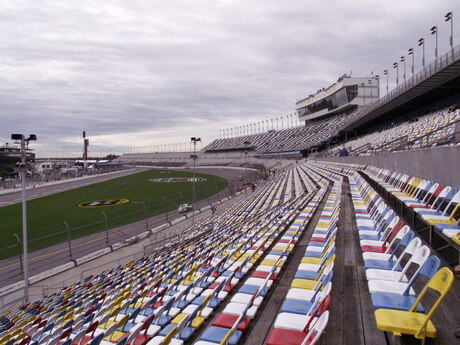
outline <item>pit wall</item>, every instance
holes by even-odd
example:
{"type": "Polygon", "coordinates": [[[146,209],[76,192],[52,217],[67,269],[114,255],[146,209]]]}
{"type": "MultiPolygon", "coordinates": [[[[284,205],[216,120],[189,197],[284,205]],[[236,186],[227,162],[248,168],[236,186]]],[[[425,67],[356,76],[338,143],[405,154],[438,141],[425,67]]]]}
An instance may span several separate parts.
{"type": "Polygon", "coordinates": [[[460,188],[460,145],[452,146],[436,147],[418,150],[389,153],[385,153],[372,156],[353,156],[339,157],[313,158],[315,160],[369,165],[392,170],[429,180],[454,187],[460,188]]]}

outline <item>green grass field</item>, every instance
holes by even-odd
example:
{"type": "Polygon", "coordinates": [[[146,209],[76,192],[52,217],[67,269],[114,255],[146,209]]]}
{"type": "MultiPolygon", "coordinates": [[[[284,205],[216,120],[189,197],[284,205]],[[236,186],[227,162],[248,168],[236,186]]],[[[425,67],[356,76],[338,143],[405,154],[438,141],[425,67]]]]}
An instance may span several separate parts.
{"type": "MultiPolygon", "coordinates": [[[[162,170],[149,170],[143,172],[39,198],[27,202],[29,251],[37,250],[67,240],[68,234],[64,222],[68,223],[72,240],[92,233],[105,230],[104,211],[107,216],[109,228],[131,223],[145,218],[145,210],[143,205],[132,201],[141,201],[146,203],[148,217],[163,213],[167,210],[176,212],[178,205],[192,200],[192,183],[188,182],[150,182],[148,179],[176,177],[191,177],[193,172],[162,170]],[[90,208],[82,208],[77,206],[81,203],[107,199],[126,199],[130,201],[121,205],[90,208]]],[[[0,207],[0,259],[18,255],[17,243],[14,232],[22,239],[22,226],[21,203],[0,207]]],[[[196,176],[206,178],[206,181],[196,183],[197,200],[201,200],[222,190],[228,185],[226,180],[216,176],[196,173],[196,176]]]]}

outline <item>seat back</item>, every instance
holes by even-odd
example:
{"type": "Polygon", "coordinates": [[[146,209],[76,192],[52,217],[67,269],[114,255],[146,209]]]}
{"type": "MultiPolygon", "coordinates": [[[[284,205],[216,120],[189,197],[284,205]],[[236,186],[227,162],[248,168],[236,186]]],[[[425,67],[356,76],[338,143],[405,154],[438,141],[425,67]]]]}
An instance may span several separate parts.
{"type": "Polygon", "coordinates": [[[386,240],[386,239],[392,231],[393,228],[398,224],[400,220],[399,217],[392,214],[388,220],[383,223],[381,228],[378,232],[378,235],[381,241],[382,239],[386,240]]]}
{"type": "Polygon", "coordinates": [[[412,264],[418,265],[418,267],[414,274],[413,274],[412,278],[417,276],[424,263],[426,262],[430,254],[430,249],[427,245],[422,245],[422,246],[418,248],[414,254],[405,265],[401,271],[400,282],[404,275],[412,264]]]}
{"type": "Polygon", "coordinates": [[[420,199],[420,195],[424,194],[423,193],[428,191],[431,187],[432,183],[428,180],[424,180],[416,187],[418,188],[414,189],[413,196],[414,198],[419,199],[420,199]]]}
{"type": "Polygon", "coordinates": [[[420,268],[413,276],[410,280],[406,289],[403,294],[408,295],[411,287],[413,285],[420,275],[424,275],[425,276],[429,279],[431,279],[439,269],[441,265],[441,263],[438,257],[434,255],[432,255],[426,260],[420,268]]]}
{"type": "Polygon", "coordinates": [[[101,342],[104,336],[104,333],[102,333],[98,335],[89,342],[88,345],[99,345],[101,342]]]}
{"type": "Polygon", "coordinates": [[[134,345],[135,343],[135,341],[143,328],[143,324],[138,324],[131,329],[127,338],[127,344],[131,344],[134,345]]]}
{"type": "MultiPolygon", "coordinates": [[[[420,238],[416,237],[414,237],[400,255],[397,260],[394,267],[393,266],[393,270],[396,270],[401,261],[406,254],[409,255],[413,256],[414,252],[422,245],[422,242],[420,238]]],[[[389,261],[390,260],[394,257],[396,253],[394,252],[390,257],[389,261]]]]}
{"type": "Polygon", "coordinates": [[[333,270],[332,270],[326,275],[322,275],[320,279],[318,279],[314,286],[312,290],[316,291],[320,290],[332,280],[333,274],[333,270]]]}
{"type": "Polygon", "coordinates": [[[393,256],[400,248],[405,247],[410,243],[415,236],[415,232],[411,231],[409,226],[405,224],[401,229],[396,235],[393,240],[390,244],[387,249],[387,251],[392,248],[392,246],[397,239],[400,239],[399,243],[393,248],[393,256]]]}
{"type": "Polygon", "coordinates": [[[458,209],[458,207],[460,200],[460,191],[458,191],[452,198],[448,205],[446,207],[443,214],[449,216],[449,218],[452,218],[458,209]]]}
{"type": "Polygon", "coordinates": [[[72,343],[75,344],[79,345],[82,340],[84,337],[86,333],[86,331],[87,330],[83,329],[81,330],[75,334],[75,335],[72,339],[72,343]]]}
{"type": "Polygon", "coordinates": [[[437,206],[436,208],[435,206],[436,211],[444,213],[444,212],[450,204],[452,199],[457,191],[453,188],[451,188],[451,189],[447,195],[441,200],[439,202],[437,206]]]}
{"type": "Polygon", "coordinates": [[[309,315],[309,318],[304,327],[303,332],[307,332],[310,328],[311,323],[317,316],[322,314],[323,313],[327,310],[328,310],[331,300],[331,296],[330,292],[332,287],[332,283],[329,282],[324,288],[323,290],[326,290],[327,293],[323,294],[324,298],[320,298],[318,295],[314,302],[307,315],[309,315]]]}
{"type": "Polygon", "coordinates": [[[403,221],[399,221],[393,229],[387,235],[383,244],[382,245],[383,248],[386,248],[385,253],[389,253],[391,249],[393,252],[399,248],[398,246],[401,241],[410,230],[409,226],[405,226],[403,221]],[[395,245],[395,244],[398,239],[400,242],[395,245]]]}
{"type": "Polygon", "coordinates": [[[90,336],[93,336],[93,334],[97,328],[97,327],[99,324],[99,323],[97,320],[95,321],[91,324],[90,324],[86,330],[86,334],[87,334],[91,333],[92,335],[90,336]]]}
{"type": "Polygon", "coordinates": [[[431,205],[430,209],[437,209],[442,203],[444,199],[450,193],[451,189],[451,187],[449,186],[445,186],[435,199],[431,205]]]}
{"type": "Polygon", "coordinates": [[[329,318],[329,312],[327,309],[325,312],[321,314],[321,315],[313,326],[307,334],[301,344],[302,345],[312,345],[316,344],[316,343],[321,336],[324,330],[327,325],[329,318]]]}
{"type": "Polygon", "coordinates": [[[125,331],[124,328],[127,324],[128,322],[129,316],[130,315],[126,314],[118,321],[117,326],[118,326],[117,329],[119,329],[121,331],[125,331]]]}
{"type": "Polygon", "coordinates": [[[187,314],[186,316],[182,318],[177,326],[177,329],[175,338],[179,338],[182,332],[186,326],[189,320],[190,316],[190,314],[187,314]]]}
{"type": "Polygon", "coordinates": [[[446,267],[442,267],[433,277],[424,288],[411,308],[409,312],[416,312],[418,305],[425,295],[428,289],[432,289],[438,292],[439,296],[438,298],[426,315],[423,321],[420,325],[415,335],[416,338],[421,339],[425,339],[425,330],[428,322],[439,306],[442,301],[449,291],[454,281],[454,276],[452,271],[446,267]]]}
{"type": "Polygon", "coordinates": [[[159,306],[152,315],[154,315],[154,320],[156,320],[155,324],[158,325],[159,321],[161,317],[165,311],[165,307],[163,306],[159,306]]]}

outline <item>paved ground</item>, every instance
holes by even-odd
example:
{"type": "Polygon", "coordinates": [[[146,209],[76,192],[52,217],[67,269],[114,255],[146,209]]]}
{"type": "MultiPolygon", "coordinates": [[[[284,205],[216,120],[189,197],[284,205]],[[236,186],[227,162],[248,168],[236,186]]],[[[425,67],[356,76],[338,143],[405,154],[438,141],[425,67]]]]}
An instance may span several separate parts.
{"type": "MultiPolygon", "coordinates": [[[[85,237],[72,240],[70,244],[72,253],[70,253],[68,242],[63,243],[30,253],[28,258],[29,268],[29,277],[88,254],[100,249],[107,247],[107,238],[109,246],[146,231],[146,224],[144,220],[116,228],[110,229],[107,237],[105,232],[93,234],[85,237]]],[[[230,188],[197,203],[195,209],[198,209],[223,198],[236,191],[238,186],[245,182],[244,178],[250,179],[254,178],[255,171],[236,169],[228,169],[220,167],[197,167],[197,171],[204,173],[213,174],[229,180],[230,188]]],[[[34,189],[28,190],[28,198],[34,198],[103,181],[148,169],[142,166],[132,170],[84,179],[70,180],[65,183],[47,185],[34,189]]],[[[22,270],[19,256],[0,261],[0,287],[8,285],[22,280],[22,270]]],[[[150,229],[182,216],[176,211],[149,218],[148,223],[150,229]]],[[[7,194],[3,192],[0,196],[0,205],[8,204],[22,196],[20,190],[7,194]]]]}

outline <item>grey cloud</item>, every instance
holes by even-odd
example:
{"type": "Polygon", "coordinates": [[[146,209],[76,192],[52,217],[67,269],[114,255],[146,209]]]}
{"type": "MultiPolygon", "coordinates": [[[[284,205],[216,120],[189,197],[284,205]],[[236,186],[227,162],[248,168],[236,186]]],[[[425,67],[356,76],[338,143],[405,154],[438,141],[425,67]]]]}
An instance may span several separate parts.
{"type": "MultiPolygon", "coordinates": [[[[429,1],[387,1],[383,2],[355,1],[234,1],[129,1],[27,1],[0,3],[0,116],[2,120],[0,140],[7,141],[12,131],[36,131],[44,148],[58,147],[71,148],[70,138],[76,138],[75,147],[79,147],[80,133],[84,128],[93,136],[117,136],[111,141],[106,138],[104,142],[113,146],[135,146],[136,142],[124,140],[135,133],[160,133],[167,141],[167,135],[187,137],[205,127],[208,141],[215,137],[219,128],[233,127],[293,112],[295,100],[332,83],[342,74],[353,70],[354,75],[378,73],[387,68],[425,33],[432,24],[442,25],[444,12],[457,10],[459,6],[455,0],[429,1]],[[56,133],[67,133],[64,139],[56,133]]],[[[442,27],[440,51],[446,50],[447,28],[442,27]]]]}

